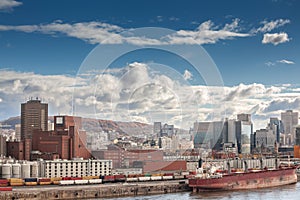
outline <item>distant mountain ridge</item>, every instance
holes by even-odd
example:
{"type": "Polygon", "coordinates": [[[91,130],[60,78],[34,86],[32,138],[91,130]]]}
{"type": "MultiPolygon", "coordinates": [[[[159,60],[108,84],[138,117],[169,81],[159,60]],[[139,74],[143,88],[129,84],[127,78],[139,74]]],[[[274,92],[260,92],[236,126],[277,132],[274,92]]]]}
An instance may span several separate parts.
{"type": "MultiPolygon", "coordinates": [[[[145,134],[150,134],[152,131],[153,126],[148,124],[137,122],[123,122],[108,120],[97,119],[87,118],[82,118],[82,123],[84,130],[88,131],[89,132],[96,132],[101,131],[108,132],[113,131],[128,135],[145,134]]],[[[10,125],[12,129],[13,128],[14,128],[16,124],[20,124],[21,122],[20,116],[16,116],[0,122],[3,125],[10,125]]],[[[49,116],[49,120],[53,122],[53,116],[49,116]]]]}

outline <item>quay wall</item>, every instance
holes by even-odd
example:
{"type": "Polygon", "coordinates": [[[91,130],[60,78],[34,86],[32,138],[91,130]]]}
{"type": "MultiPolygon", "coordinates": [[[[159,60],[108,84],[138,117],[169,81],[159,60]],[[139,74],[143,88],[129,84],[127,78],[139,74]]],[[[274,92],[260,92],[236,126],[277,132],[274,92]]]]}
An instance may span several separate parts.
{"type": "Polygon", "coordinates": [[[159,183],[135,184],[130,184],[126,185],[124,184],[114,185],[110,185],[98,187],[94,185],[90,187],[73,186],[55,187],[51,187],[45,188],[41,187],[38,189],[29,190],[24,187],[24,190],[20,189],[9,192],[0,192],[0,199],[24,200],[27,199],[36,200],[45,199],[49,200],[60,199],[80,199],[103,198],[110,198],[127,196],[150,195],[158,194],[171,193],[191,191],[191,190],[186,183],[177,183],[165,181],[163,183],[159,183]]]}

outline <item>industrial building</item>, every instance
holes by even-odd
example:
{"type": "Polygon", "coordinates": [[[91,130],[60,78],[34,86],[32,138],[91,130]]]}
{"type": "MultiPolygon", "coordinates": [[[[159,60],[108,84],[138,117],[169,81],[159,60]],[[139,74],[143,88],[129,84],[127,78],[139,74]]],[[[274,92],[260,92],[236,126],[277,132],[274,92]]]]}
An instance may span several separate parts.
{"type": "Polygon", "coordinates": [[[92,160],[75,159],[71,160],[49,160],[41,162],[41,176],[49,178],[54,177],[73,177],[94,176],[101,176],[108,175],[112,173],[112,161],[110,160],[92,160]]]}
{"type": "Polygon", "coordinates": [[[57,160],[50,160],[30,161],[32,162],[24,161],[16,161],[12,159],[0,160],[0,178],[30,178],[45,177],[49,178],[54,177],[72,177],[95,176],[99,176],[108,175],[112,173],[112,160],[85,160],[81,158],[77,158],[72,160],[63,160],[59,159],[57,160]]]}

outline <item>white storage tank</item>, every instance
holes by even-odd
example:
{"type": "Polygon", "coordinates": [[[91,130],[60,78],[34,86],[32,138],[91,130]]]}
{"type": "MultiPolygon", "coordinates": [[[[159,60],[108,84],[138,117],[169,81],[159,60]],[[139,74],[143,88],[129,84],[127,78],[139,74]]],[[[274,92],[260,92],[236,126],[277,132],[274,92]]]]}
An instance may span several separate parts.
{"type": "Polygon", "coordinates": [[[30,178],[30,164],[22,164],[21,167],[22,174],[21,172],[22,178],[30,178]]]}
{"type": "Polygon", "coordinates": [[[16,164],[12,164],[12,178],[21,178],[21,165],[17,163],[16,164]]]}
{"type": "Polygon", "coordinates": [[[12,168],[11,164],[3,164],[2,167],[2,178],[11,178],[12,172],[12,168]]]}

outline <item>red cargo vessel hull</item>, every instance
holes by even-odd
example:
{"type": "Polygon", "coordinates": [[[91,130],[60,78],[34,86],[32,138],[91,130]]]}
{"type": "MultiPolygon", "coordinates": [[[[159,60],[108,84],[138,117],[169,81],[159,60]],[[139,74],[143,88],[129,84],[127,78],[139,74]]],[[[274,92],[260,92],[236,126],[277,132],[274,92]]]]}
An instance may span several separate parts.
{"type": "Polygon", "coordinates": [[[240,173],[226,174],[220,178],[216,178],[204,179],[194,177],[189,179],[189,185],[193,190],[194,192],[212,190],[227,190],[254,189],[279,186],[296,183],[297,181],[296,168],[280,168],[282,169],[256,171],[240,173]]]}

